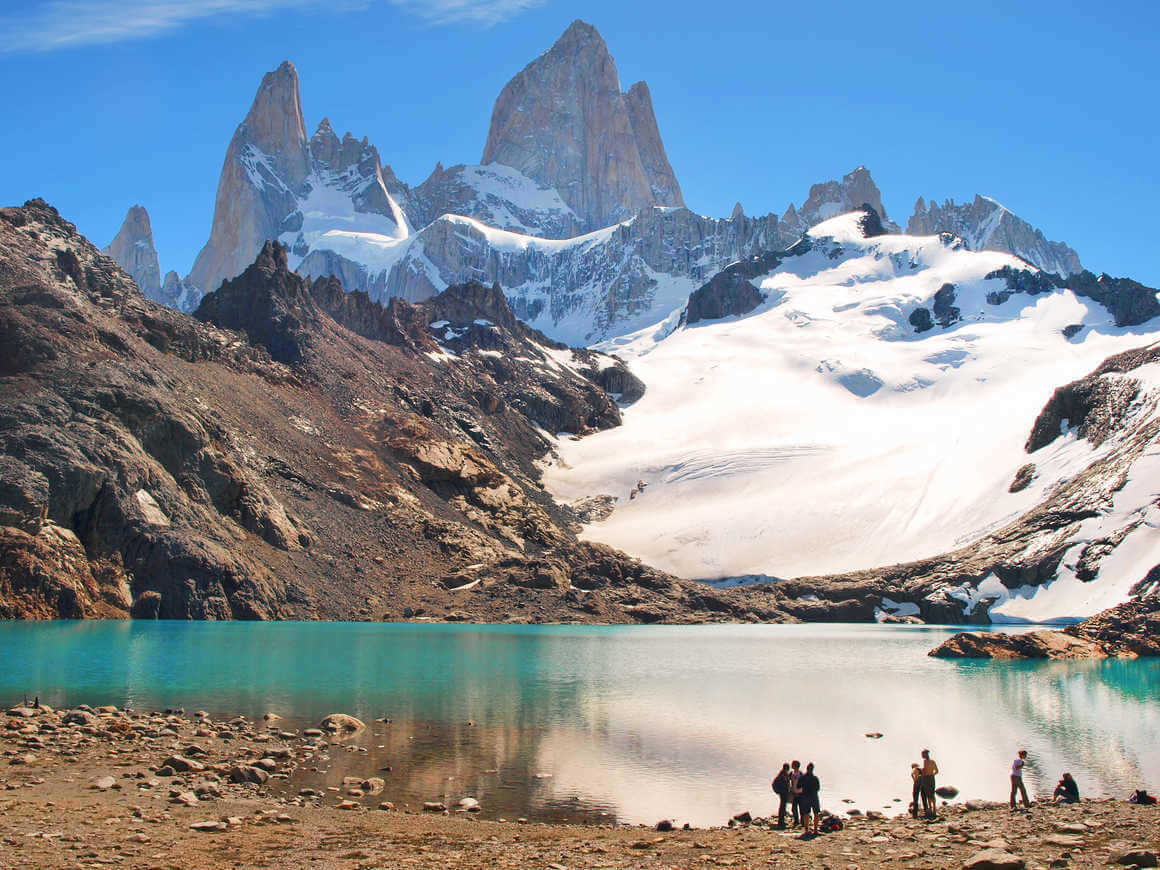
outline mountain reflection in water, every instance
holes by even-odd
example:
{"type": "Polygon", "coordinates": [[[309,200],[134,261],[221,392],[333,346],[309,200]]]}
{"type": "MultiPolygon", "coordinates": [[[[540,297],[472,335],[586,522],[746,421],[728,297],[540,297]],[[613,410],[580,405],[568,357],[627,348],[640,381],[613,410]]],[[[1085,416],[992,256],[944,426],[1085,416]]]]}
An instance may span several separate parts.
{"type": "Polygon", "coordinates": [[[846,625],[629,627],[406,625],[360,623],[0,622],[0,701],[36,694],[53,706],[112,703],[144,709],[175,707],[258,717],[269,710],[283,716],[282,727],[307,727],[329,712],[350,712],[372,725],[347,746],[333,746],[310,783],[340,785],[343,776],[383,776],[387,785],[380,798],[400,803],[478,797],[488,816],[651,822],[663,817],[698,825],[719,824],[743,809],[764,816],[776,805],[768,783],[782,760],[814,761],[823,785],[823,806],[838,812],[853,806],[901,811],[910,797],[909,763],[928,747],[942,768],[938,783],[959,787],[962,798],[1006,799],[1010,760],[1019,747],[1030,750],[1029,789],[1049,794],[1063,769],[1074,773],[1085,796],[1119,795],[1160,782],[1160,661],[956,663],[925,656],[952,628],[846,625]]]}

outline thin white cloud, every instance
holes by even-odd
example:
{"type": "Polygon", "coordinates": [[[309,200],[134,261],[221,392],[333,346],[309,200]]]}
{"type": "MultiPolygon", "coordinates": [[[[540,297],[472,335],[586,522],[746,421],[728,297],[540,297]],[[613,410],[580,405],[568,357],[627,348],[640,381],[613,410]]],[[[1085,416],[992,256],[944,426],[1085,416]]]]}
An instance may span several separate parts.
{"type": "Polygon", "coordinates": [[[393,5],[409,12],[433,24],[446,24],[468,21],[490,26],[508,19],[528,9],[542,5],[548,0],[387,0],[393,5]]]}
{"type": "MultiPolygon", "coordinates": [[[[259,16],[285,9],[314,7],[343,10],[370,5],[370,0],[211,0],[43,0],[29,4],[20,11],[0,15],[0,54],[37,53],[90,45],[110,44],[171,33],[196,20],[224,16],[259,16]]],[[[547,0],[385,0],[391,4],[431,24],[467,22],[491,26],[547,0]]]]}

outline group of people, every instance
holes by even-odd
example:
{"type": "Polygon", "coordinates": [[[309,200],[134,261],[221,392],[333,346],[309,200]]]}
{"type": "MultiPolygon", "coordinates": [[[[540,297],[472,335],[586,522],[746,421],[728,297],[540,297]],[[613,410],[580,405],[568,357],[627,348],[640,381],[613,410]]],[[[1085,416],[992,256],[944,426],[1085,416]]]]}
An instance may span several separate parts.
{"type": "MultiPolygon", "coordinates": [[[[814,771],[814,763],[808,763],[803,772],[800,761],[785,762],[771,784],[779,799],[777,827],[785,830],[787,811],[791,814],[793,827],[803,827],[806,834],[816,834],[820,832],[821,812],[819,796],[820,782],[814,771]]],[[[911,814],[917,820],[920,809],[927,820],[937,818],[936,777],[940,770],[928,749],[922,749],[920,762],[911,764],[912,791],[911,814]]],[[[1023,779],[1028,754],[1027,750],[1021,748],[1012,764],[1011,775],[1010,808],[1016,810],[1018,796],[1025,809],[1031,805],[1023,779]]],[[[1078,785],[1071,773],[1065,772],[1056,787],[1053,797],[1055,803],[1077,803],[1080,799],[1078,785]]]]}
{"type": "Polygon", "coordinates": [[[805,834],[817,835],[820,831],[821,819],[820,794],[820,781],[814,772],[814,763],[808,762],[803,773],[799,760],[784,764],[772,783],[772,789],[779,797],[778,820],[778,828],[785,829],[787,809],[791,812],[793,827],[803,827],[805,834]]]}
{"type": "MultiPolygon", "coordinates": [[[[1023,779],[1023,774],[1027,761],[1028,752],[1024,749],[1020,749],[1012,764],[1011,775],[1010,808],[1014,811],[1017,807],[1017,797],[1021,798],[1022,803],[1025,810],[1031,806],[1023,779]]],[[[1078,803],[1080,799],[1078,785],[1070,772],[1064,772],[1054,791],[1052,799],[1054,803],[1078,803]]]]}
{"type": "Polygon", "coordinates": [[[913,817],[917,819],[920,803],[925,818],[932,819],[936,817],[936,776],[939,772],[937,764],[932,757],[928,749],[922,749],[921,754],[921,763],[911,763],[912,793],[912,801],[910,805],[910,810],[913,817]]]}

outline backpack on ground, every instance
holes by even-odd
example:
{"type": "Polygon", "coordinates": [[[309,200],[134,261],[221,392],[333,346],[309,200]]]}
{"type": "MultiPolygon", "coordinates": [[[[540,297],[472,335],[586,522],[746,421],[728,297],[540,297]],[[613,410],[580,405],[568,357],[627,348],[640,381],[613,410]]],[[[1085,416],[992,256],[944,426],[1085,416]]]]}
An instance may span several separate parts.
{"type": "Polygon", "coordinates": [[[832,815],[824,818],[821,823],[820,830],[824,833],[838,832],[844,829],[844,823],[842,819],[832,815]]]}
{"type": "Polygon", "coordinates": [[[1143,789],[1137,789],[1129,799],[1129,803],[1144,805],[1157,805],[1157,798],[1149,794],[1143,789]]]}

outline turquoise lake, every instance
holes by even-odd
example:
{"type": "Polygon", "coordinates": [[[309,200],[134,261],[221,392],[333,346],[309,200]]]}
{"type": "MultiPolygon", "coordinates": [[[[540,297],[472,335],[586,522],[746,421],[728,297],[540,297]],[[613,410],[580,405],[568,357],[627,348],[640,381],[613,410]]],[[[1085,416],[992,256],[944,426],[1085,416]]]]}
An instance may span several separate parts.
{"type": "Polygon", "coordinates": [[[822,782],[824,807],[901,810],[909,798],[909,763],[928,747],[942,768],[938,783],[956,786],[963,797],[1006,799],[1009,762],[1019,747],[1031,751],[1031,790],[1050,793],[1062,770],[1073,772],[1085,795],[1126,795],[1136,787],[1160,787],[1160,661],[960,663],[929,658],[926,653],[957,628],[847,625],[635,627],[413,625],[353,623],[57,622],[0,624],[0,701],[11,705],[26,694],[58,707],[82,703],[248,715],[281,714],[290,728],[308,726],[330,712],[347,712],[375,724],[349,748],[335,747],[317,782],[328,784],[388,767],[386,798],[403,802],[476,796],[490,816],[654,822],[662,817],[699,826],[722,823],[741,809],[765,816],[775,805],[769,782],[782,760],[814,761],[822,782]]]}

